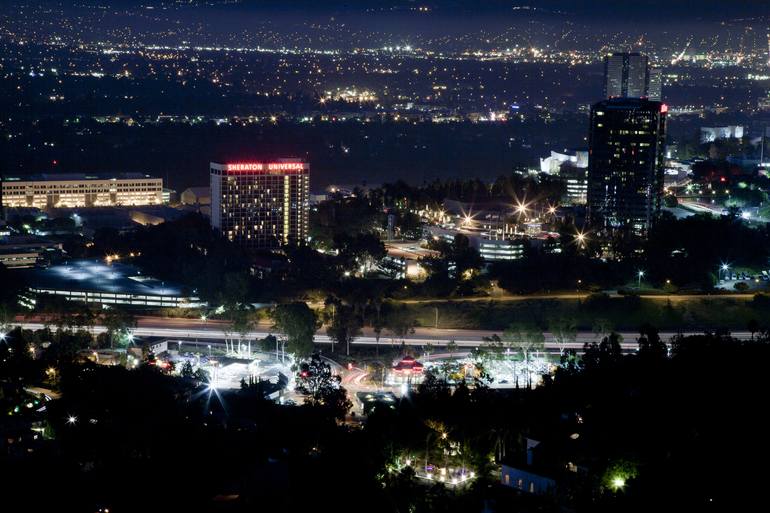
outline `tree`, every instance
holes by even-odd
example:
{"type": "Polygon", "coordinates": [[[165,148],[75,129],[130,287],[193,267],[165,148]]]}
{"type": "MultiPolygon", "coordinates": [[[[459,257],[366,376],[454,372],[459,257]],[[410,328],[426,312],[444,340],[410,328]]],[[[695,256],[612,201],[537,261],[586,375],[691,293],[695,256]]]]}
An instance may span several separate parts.
{"type": "Polygon", "coordinates": [[[274,328],[284,335],[289,348],[289,352],[299,357],[305,357],[311,354],[313,350],[313,344],[315,332],[318,326],[318,321],[315,312],[311,309],[303,302],[296,302],[287,304],[279,305],[273,311],[274,328]]]}
{"type": "Polygon", "coordinates": [[[264,338],[258,341],[258,345],[260,350],[264,352],[276,351],[277,354],[278,343],[278,339],[274,335],[270,334],[264,338]]]}
{"type": "Polygon", "coordinates": [[[452,358],[455,352],[457,351],[458,347],[457,343],[454,340],[450,340],[447,345],[446,347],[450,354],[450,358],[452,358]]]}
{"type": "Polygon", "coordinates": [[[350,343],[361,334],[361,325],[360,320],[355,314],[352,307],[345,305],[340,305],[335,308],[335,313],[330,323],[327,327],[327,334],[333,342],[345,344],[346,348],[346,355],[350,355],[350,343]]]}
{"type": "Polygon", "coordinates": [[[427,283],[440,290],[445,286],[449,286],[452,290],[456,289],[462,282],[471,279],[483,265],[483,261],[478,252],[470,243],[469,238],[459,233],[451,243],[444,240],[430,241],[431,249],[438,251],[439,255],[423,258],[421,262],[428,272],[429,276],[427,283]]]}
{"type": "Polygon", "coordinates": [[[432,343],[429,342],[425,344],[424,348],[424,352],[426,356],[426,361],[429,360],[430,354],[433,352],[434,346],[432,343]]]}
{"type": "Polygon", "coordinates": [[[322,359],[318,353],[314,353],[309,359],[301,364],[296,379],[296,388],[299,392],[307,395],[305,402],[315,407],[321,407],[327,409],[334,418],[342,419],[353,405],[347,398],[345,389],[341,385],[341,377],[333,373],[330,365],[322,359]]]}
{"type": "Polygon", "coordinates": [[[549,325],[549,330],[559,348],[560,355],[562,355],[568,344],[575,341],[577,334],[577,325],[574,319],[570,318],[561,318],[550,321],[549,325]]]}
{"type": "Polygon", "coordinates": [[[499,335],[493,334],[492,336],[483,338],[484,343],[482,350],[487,358],[494,359],[500,359],[503,357],[505,348],[502,340],[499,335]]]}
{"type": "Polygon", "coordinates": [[[596,337],[603,337],[607,335],[612,332],[614,328],[612,324],[608,319],[604,318],[597,318],[592,326],[592,330],[596,337]]]}
{"type": "Polygon", "coordinates": [[[238,352],[240,355],[242,342],[252,330],[253,326],[250,316],[250,312],[248,308],[242,305],[234,306],[231,312],[231,323],[229,331],[238,335],[239,346],[238,347],[238,352]]]}
{"type": "Polygon", "coordinates": [[[192,376],[194,379],[200,383],[207,383],[210,381],[210,377],[209,372],[204,369],[200,367],[196,369],[192,376]]]}
{"type": "Polygon", "coordinates": [[[517,349],[522,353],[527,371],[527,377],[528,385],[531,385],[531,376],[529,368],[529,356],[532,351],[543,350],[545,339],[542,330],[532,324],[521,324],[513,323],[503,333],[503,340],[510,348],[517,349]]]}
{"type": "Polygon", "coordinates": [[[661,339],[659,335],[658,330],[648,324],[646,324],[640,328],[640,336],[638,340],[639,350],[639,356],[646,357],[659,360],[665,358],[668,353],[668,349],[665,343],[661,339]]]}
{"type": "Polygon", "coordinates": [[[180,373],[181,377],[184,378],[192,379],[194,375],[194,371],[192,365],[190,361],[186,361],[182,366],[180,373]]]}
{"type": "Polygon", "coordinates": [[[402,342],[408,334],[414,333],[414,329],[416,325],[416,321],[405,305],[401,305],[390,310],[386,316],[385,322],[385,326],[390,333],[393,339],[400,339],[402,342]]]}
{"type": "Polygon", "coordinates": [[[755,334],[761,329],[757,320],[752,318],[748,321],[747,326],[748,329],[751,334],[751,340],[753,341],[755,337],[755,334]]]}
{"type": "Polygon", "coordinates": [[[112,307],[106,313],[103,318],[103,322],[107,332],[111,347],[114,347],[116,342],[121,346],[129,344],[132,340],[129,328],[136,327],[136,320],[134,316],[125,310],[112,307]]]}
{"type": "Polygon", "coordinates": [[[583,367],[588,370],[602,368],[608,368],[617,364],[622,359],[622,350],[621,346],[622,338],[620,334],[613,332],[602,339],[600,343],[593,342],[584,344],[584,352],[582,360],[583,367]]]}
{"type": "Polygon", "coordinates": [[[0,332],[7,333],[10,329],[10,325],[13,320],[13,316],[8,308],[3,305],[0,305],[0,332]]]}
{"type": "Polygon", "coordinates": [[[341,233],[334,237],[334,246],[339,252],[339,259],[342,263],[343,268],[357,272],[361,269],[364,275],[371,271],[375,263],[386,256],[385,248],[382,242],[376,234],[372,233],[363,233],[352,235],[345,233],[341,233]]]}

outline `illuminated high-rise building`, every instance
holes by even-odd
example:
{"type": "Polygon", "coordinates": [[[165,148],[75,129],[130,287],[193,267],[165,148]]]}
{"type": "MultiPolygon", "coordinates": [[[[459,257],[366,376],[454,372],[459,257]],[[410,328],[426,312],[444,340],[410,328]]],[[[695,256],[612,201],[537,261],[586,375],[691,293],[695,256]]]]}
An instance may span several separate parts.
{"type": "Polygon", "coordinates": [[[617,98],[603,101],[593,105],[590,120],[588,179],[588,213],[591,224],[613,230],[617,229],[628,230],[638,235],[646,234],[660,211],[663,191],[665,136],[667,105],[645,99],[617,98]]]}
{"type": "Polygon", "coordinates": [[[662,68],[650,68],[648,72],[648,76],[647,99],[654,101],[662,101],[662,68]]]}
{"type": "Polygon", "coordinates": [[[210,163],[211,211],[211,225],[229,239],[248,249],[274,249],[289,245],[298,245],[307,241],[309,224],[308,214],[309,206],[309,164],[300,159],[287,158],[269,161],[221,163],[210,163]]]}
{"type": "Polygon", "coordinates": [[[605,56],[604,93],[606,98],[645,98],[650,96],[649,92],[650,70],[647,56],[639,53],[615,53],[605,56]]]}

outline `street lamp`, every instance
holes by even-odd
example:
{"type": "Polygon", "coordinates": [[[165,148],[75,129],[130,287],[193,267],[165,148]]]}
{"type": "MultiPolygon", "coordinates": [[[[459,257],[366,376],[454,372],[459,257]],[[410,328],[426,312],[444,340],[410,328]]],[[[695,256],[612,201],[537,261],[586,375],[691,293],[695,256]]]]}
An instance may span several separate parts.
{"type": "Polygon", "coordinates": [[[211,348],[212,348],[211,344],[208,344],[209,355],[210,359],[212,355],[211,352],[211,348]]]}
{"type": "Polygon", "coordinates": [[[581,231],[577,231],[575,235],[575,240],[581,249],[585,249],[585,242],[587,238],[585,233],[581,231]]]}
{"type": "MultiPolygon", "coordinates": [[[[719,271],[726,273],[729,271],[730,265],[726,263],[722,263],[719,271]]],[[[721,278],[721,274],[722,273],[718,272],[718,282],[721,278]]]]}
{"type": "Polygon", "coordinates": [[[643,270],[639,270],[638,273],[638,288],[640,291],[641,287],[641,282],[642,276],[643,278],[645,274],[643,270]]]}

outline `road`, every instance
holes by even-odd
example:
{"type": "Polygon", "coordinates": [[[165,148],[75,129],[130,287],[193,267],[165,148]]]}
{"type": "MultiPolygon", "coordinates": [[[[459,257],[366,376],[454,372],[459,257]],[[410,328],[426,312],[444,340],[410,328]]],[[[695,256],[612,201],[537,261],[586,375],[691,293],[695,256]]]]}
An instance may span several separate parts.
{"type": "MultiPolygon", "coordinates": [[[[408,299],[396,300],[395,302],[406,304],[456,303],[461,302],[502,302],[544,300],[582,300],[587,298],[591,293],[563,292],[556,293],[521,295],[514,295],[504,294],[500,295],[464,297],[447,299],[408,299]]],[[[701,299],[717,299],[721,298],[745,300],[753,299],[753,294],[733,293],[706,295],[702,294],[646,294],[642,293],[637,296],[643,299],[677,302],[701,299]]],[[[611,297],[623,297],[615,291],[607,291],[611,297]]]]}
{"type": "MultiPolygon", "coordinates": [[[[226,332],[228,324],[221,321],[203,321],[196,319],[188,319],[149,317],[138,317],[137,326],[130,331],[136,337],[155,337],[173,339],[199,339],[215,341],[222,341],[226,338],[238,338],[236,334],[226,332]]],[[[483,342],[484,337],[489,337],[500,331],[479,330],[440,329],[421,327],[415,329],[414,333],[406,336],[403,342],[413,346],[422,346],[429,344],[436,346],[445,346],[452,340],[461,348],[471,348],[480,346],[483,342]]],[[[353,341],[352,345],[364,345],[397,346],[401,345],[402,340],[384,335],[377,339],[370,328],[364,328],[361,335],[353,341]]],[[[566,345],[566,349],[583,349],[583,344],[598,341],[598,337],[591,331],[580,331],[574,341],[566,345]]],[[[271,330],[269,324],[262,324],[244,336],[242,340],[257,340],[276,333],[271,330]]],[[[636,349],[637,332],[621,332],[624,341],[621,345],[625,350],[636,349]]],[[[41,329],[45,326],[40,319],[28,320],[18,319],[13,323],[27,329],[41,329]]],[[[551,334],[544,332],[546,350],[558,350],[559,348],[551,334]]],[[[324,332],[319,330],[314,337],[315,344],[331,344],[331,340],[324,332]]],[[[737,339],[746,340],[751,339],[751,334],[745,330],[731,333],[737,339]]],[[[678,333],[672,332],[660,332],[661,338],[666,341],[678,333]]],[[[95,326],[90,330],[96,334],[106,331],[103,326],[95,326]]],[[[696,334],[701,332],[686,332],[685,335],[696,334]]]]}

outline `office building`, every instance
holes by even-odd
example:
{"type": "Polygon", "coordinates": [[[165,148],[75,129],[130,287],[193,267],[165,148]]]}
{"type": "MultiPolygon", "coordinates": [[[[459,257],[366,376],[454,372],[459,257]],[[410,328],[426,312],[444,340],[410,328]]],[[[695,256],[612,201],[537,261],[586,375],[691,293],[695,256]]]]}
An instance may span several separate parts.
{"type": "Polygon", "coordinates": [[[581,167],[573,165],[561,165],[559,177],[565,184],[566,193],[565,198],[566,202],[573,205],[582,205],[586,204],[588,187],[588,171],[587,167],[581,167]]]}
{"type": "Polygon", "coordinates": [[[514,236],[495,236],[484,230],[476,229],[450,229],[437,226],[429,226],[427,229],[427,235],[435,239],[442,239],[447,242],[451,243],[458,234],[463,235],[468,238],[470,246],[477,250],[479,254],[486,262],[490,262],[510,260],[515,260],[523,258],[525,253],[525,242],[522,237],[514,236]]]}
{"type": "Polygon", "coordinates": [[[31,207],[40,209],[84,207],[158,205],[163,203],[163,186],[162,179],[139,173],[125,173],[113,175],[58,174],[49,174],[15,177],[3,177],[0,201],[5,208],[31,207]]]}
{"type": "Polygon", "coordinates": [[[700,127],[700,143],[704,144],[717,141],[717,140],[740,139],[744,137],[745,131],[743,125],[731,125],[733,126],[710,127],[700,127]]]}
{"type": "Polygon", "coordinates": [[[648,56],[638,53],[613,53],[605,56],[604,93],[605,98],[645,98],[657,101],[661,101],[662,85],[662,70],[657,68],[650,69],[648,56]]]}
{"type": "Polygon", "coordinates": [[[279,159],[273,161],[263,162],[210,163],[211,210],[211,225],[229,239],[248,249],[274,249],[289,245],[297,245],[307,241],[309,222],[309,164],[299,159],[279,159]]]}
{"type": "Polygon", "coordinates": [[[643,99],[619,98],[602,101],[593,106],[590,119],[588,185],[588,213],[590,222],[595,226],[603,226],[610,229],[628,229],[639,235],[644,235],[649,229],[660,210],[663,189],[665,132],[667,105],[643,99]]]}
{"type": "Polygon", "coordinates": [[[576,167],[586,169],[588,164],[588,151],[583,149],[583,150],[566,151],[561,152],[551,151],[549,157],[544,158],[540,158],[540,171],[546,174],[559,175],[562,167],[566,165],[570,165],[576,167]]]}
{"type": "Polygon", "coordinates": [[[648,73],[648,78],[647,99],[654,101],[662,101],[662,84],[663,80],[661,68],[649,68],[648,73]]]}
{"type": "Polygon", "coordinates": [[[0,263],[7,268],[26,268],[33,267],[39,264],[43,264],[61,255],[63,248],[63,244],[33,236],[23,235],[9,235],[7,236],[0,236],[0,263]]]}

